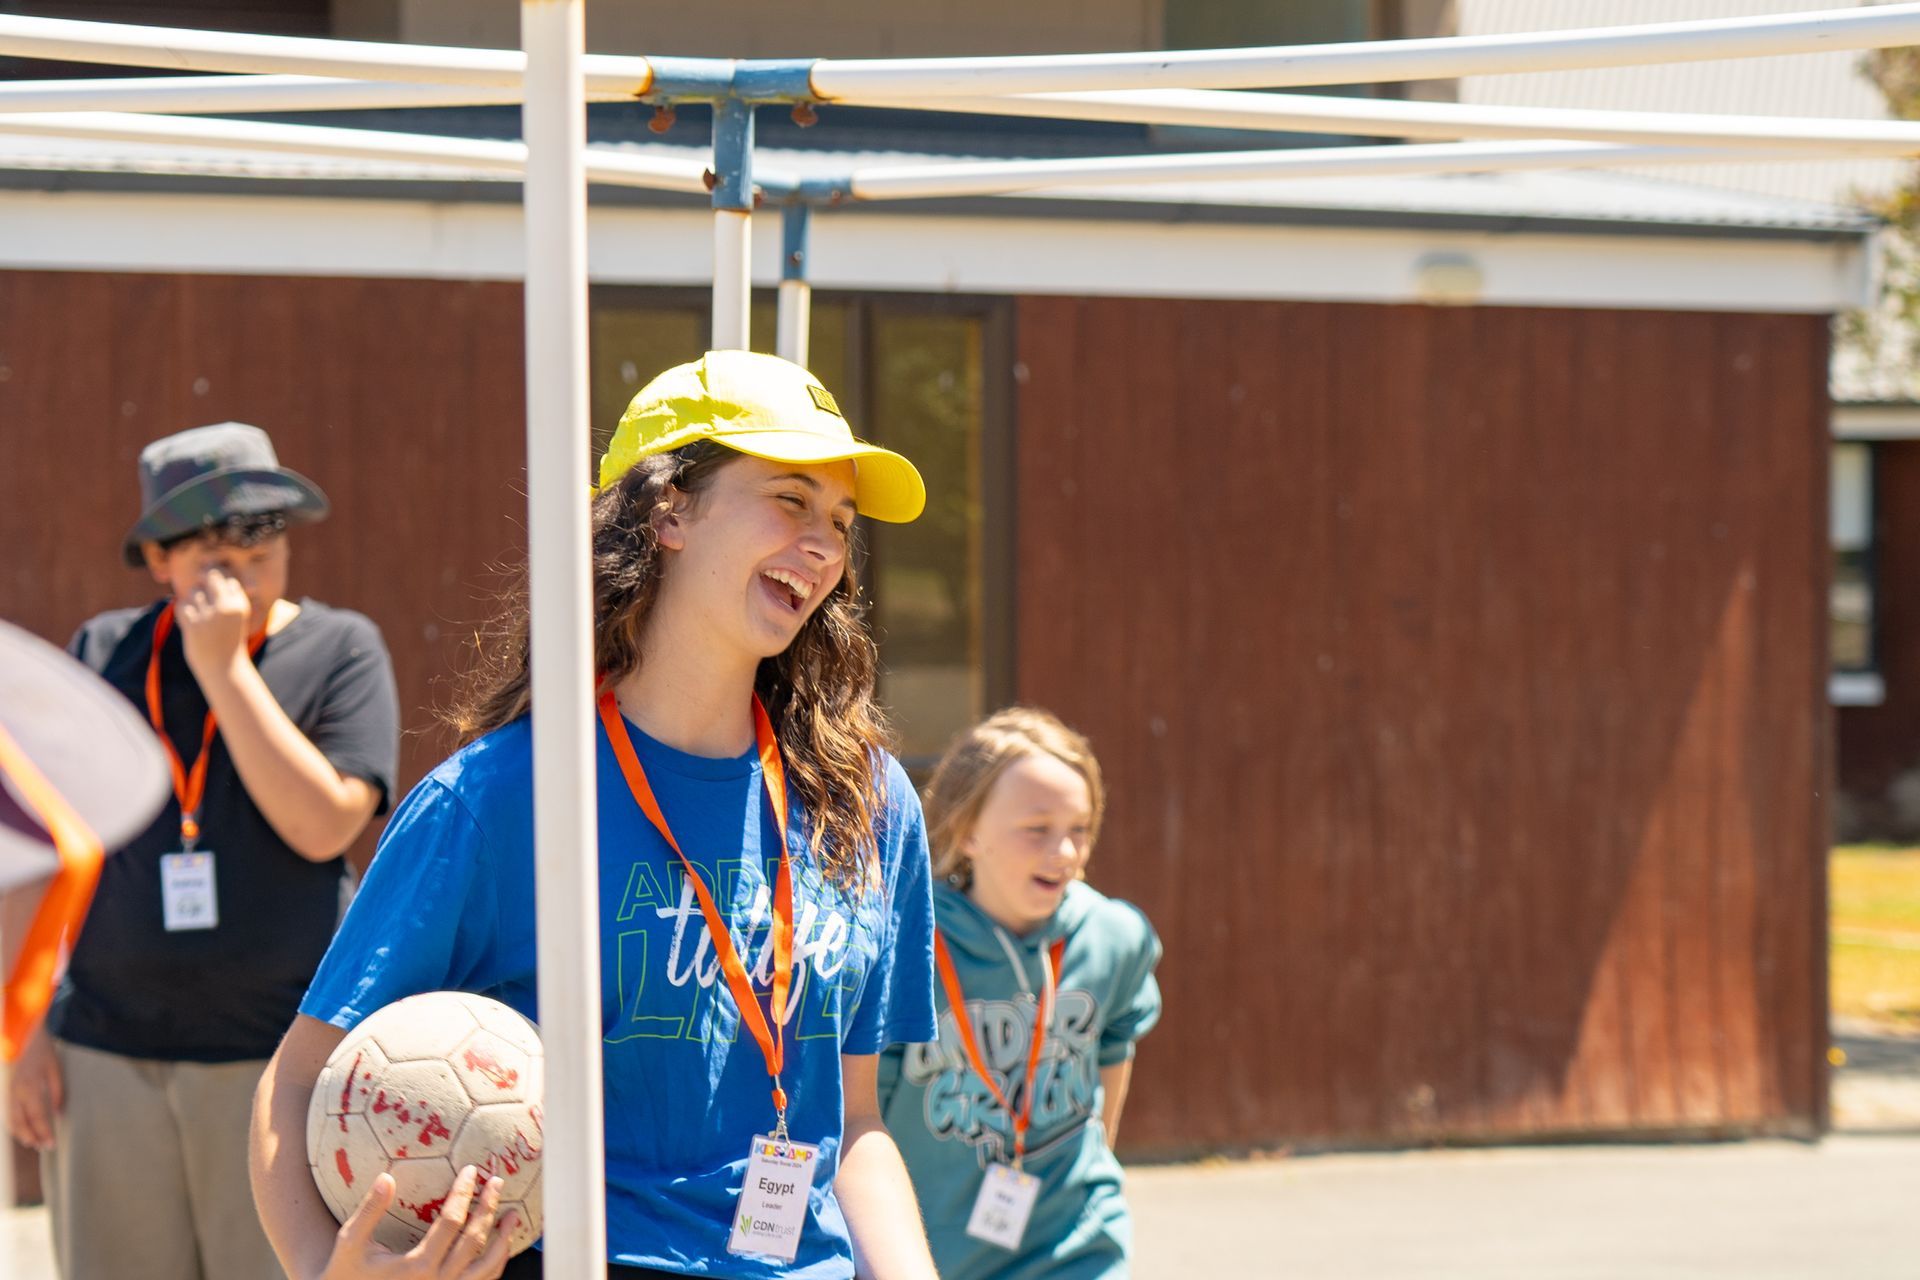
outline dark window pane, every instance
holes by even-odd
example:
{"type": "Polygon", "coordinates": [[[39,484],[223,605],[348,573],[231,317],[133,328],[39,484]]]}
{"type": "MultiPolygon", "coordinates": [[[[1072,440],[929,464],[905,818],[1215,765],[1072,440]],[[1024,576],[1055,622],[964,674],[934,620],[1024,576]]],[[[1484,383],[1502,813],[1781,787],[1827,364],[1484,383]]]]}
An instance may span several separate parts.
{"type": "Polygon", "coordinates": [[[916,463],[928,483],[927,513],[909,525],[870,524],[870,580],[882,655],[881,695],[899,729],[903,756],[934,756],[982,711],[980,434],[982,415],[982,321],[976,316],[876,310],[869,322],[870,431],[916,463]]]}
{"type": "Polygon", "coordinates": [[[671,366],[698,358],[705,350],[709,323],[705,310],[688,306],[653,305],[623,301],[593,307],[590,326],[591,416],[593,457],[597,461],[632,396],[653,377],[671,366]]]}
{"type": "Polygon", "coordinates": [[[1839,671],[1865,671],[1873,668],[1873,593],[1869,566],[1863,553],[1837,553],[1831,592],[1831,645],[1833,666],[1839,671]]]}

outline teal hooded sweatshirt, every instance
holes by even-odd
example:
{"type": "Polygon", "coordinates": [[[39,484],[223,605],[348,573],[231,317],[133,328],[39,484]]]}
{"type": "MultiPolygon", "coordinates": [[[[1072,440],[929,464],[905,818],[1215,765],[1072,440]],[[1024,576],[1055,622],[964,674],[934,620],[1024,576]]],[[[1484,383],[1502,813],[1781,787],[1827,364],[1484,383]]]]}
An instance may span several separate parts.
{"type": "Polygon", "coordinates": [[[1027,1060],[1043,973],[1042,954],[1057,938],[1066,938],[1055,1008],[1038,1069],[1024,1167],[1043,1183],[1019,1250],[1015,1253],[966,1235],[966,1227],[988,1165],[1012,1160],[1012,1121],[969,1063],[942,985],[936,983],[939,1041],[931,1044],[895,1045],[881,1057],[879,1085],[884,1118],[909,1168],[942,1280],[1083,1280],[1125,1276],[1131,1241],[1130,1219],[1122,1194],[1122,1170],[1105,1141],[1100,1068],[1125,1062],[1160,1015],[1161,997],[1153,972],[1162,948],[1150,924],[1137,909],[1076,881],[1051,919],[1022,938],[997,925],[962,893],[935,883],[935,919],[950,951],[981,1050],[1012,1106],[1022,1109],[1027,1060]]]}

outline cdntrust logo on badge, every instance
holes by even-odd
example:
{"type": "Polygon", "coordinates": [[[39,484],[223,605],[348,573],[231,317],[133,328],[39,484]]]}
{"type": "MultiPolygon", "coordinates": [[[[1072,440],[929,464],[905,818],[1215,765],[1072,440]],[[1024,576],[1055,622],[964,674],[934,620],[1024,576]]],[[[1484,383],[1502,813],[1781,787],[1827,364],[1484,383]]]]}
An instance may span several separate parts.
{"type": "Polygon", "coordinates": [[[739,1221],[739,1230],[743,1233],[751,1232],[753,1225],[753,1221],[750,1215],[746,1214],[741,1214],[739,1221]]]}

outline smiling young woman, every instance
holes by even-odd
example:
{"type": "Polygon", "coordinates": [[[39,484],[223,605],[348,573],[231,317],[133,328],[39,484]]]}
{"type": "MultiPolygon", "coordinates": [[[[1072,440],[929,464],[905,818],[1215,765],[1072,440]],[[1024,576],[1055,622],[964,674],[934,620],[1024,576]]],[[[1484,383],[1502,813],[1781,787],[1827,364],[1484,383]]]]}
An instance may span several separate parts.
{"type": "MultiPolygon", "coordinates": [[[[801,368],[769,356],[720,351],[661,375],[635,396],[603,459],[592,524],[601,739],[597,766],[610,1275],[839,1278],[930,1279],[934,1273],[902,1162],[877,1113],[877,1054],[890,1043],[932,1036],[931,900],[923,818],[872,699],[876,657],[850,566],[853,515],[910,521],[925,502],[920,476],[904,458],[856,440],[826,390],[801,368]],[[750,1146],[765,1133],[814,1149],[812,1186],[786,1187],[798,1234],[775,1242],[740,1240],[750,1146]]],[[[494,996],[536,1019],[528,633],[523,606],[512,610],[453,715],[466,744],[408,796],[258,1095],[254,1138],[256,1201],[291,1275],[361,1276],[389,1260],[352,1228],[338,1233],[308,1178],[300,1136],[313,1079],[334,1043],[373,1009],[419,991],[453,988],[494,996]]],[[[537,1253],[507,1262],[496,1186],[468,1178],[439,1226],[421,1245],[421,1275],[538,1275],[537,1253]]],[[[387,1178],[376,1180],[361,1213],[377,1215],[394,1197],[387,1178]]]]}

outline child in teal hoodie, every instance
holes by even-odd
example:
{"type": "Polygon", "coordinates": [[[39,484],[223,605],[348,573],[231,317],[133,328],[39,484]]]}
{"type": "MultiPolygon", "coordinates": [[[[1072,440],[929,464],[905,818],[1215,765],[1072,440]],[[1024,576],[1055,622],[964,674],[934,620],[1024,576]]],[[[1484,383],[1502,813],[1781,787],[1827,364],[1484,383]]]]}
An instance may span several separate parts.
{"type": "Polygon", "coordinates": [[[1147,919],[1131,905],[1103,896],[1082,880],[1104,804],[1099,767],[1085,739],[1044,711],[1013,707],[962,734],[937,764],[924,802],[936,881],[939,1040],[935,1043],[892,1046],[880,1061],[880,1095],[884,1118],[908,1165],[942,1280],[1090,1280],[1126,1276],[1132,1236],[1119,1164],[1112,1153],[1136,1041],[1156,1023],[1162,1003],[1153,972],[1162,948],[1147,919]]]}

